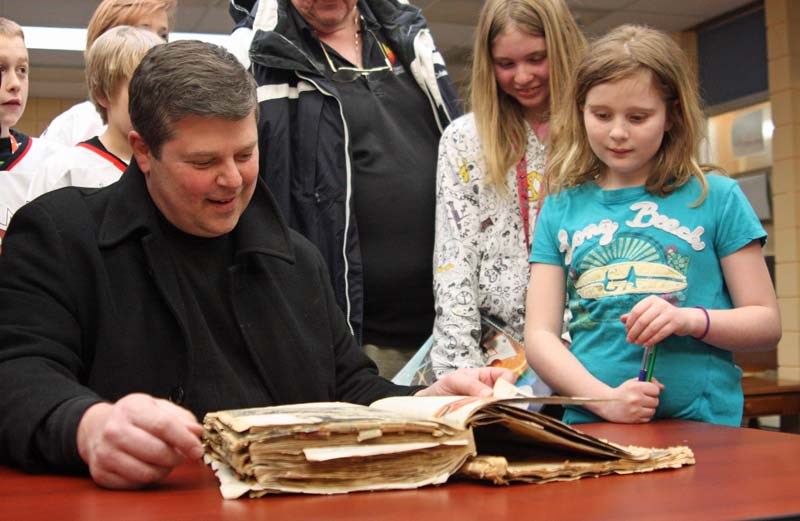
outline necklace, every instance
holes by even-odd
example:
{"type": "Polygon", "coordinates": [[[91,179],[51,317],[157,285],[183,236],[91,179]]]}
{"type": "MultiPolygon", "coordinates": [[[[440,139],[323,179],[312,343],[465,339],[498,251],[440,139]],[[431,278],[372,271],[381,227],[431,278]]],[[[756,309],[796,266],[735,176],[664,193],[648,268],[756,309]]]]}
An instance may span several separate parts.
{"type": "Polygon", "coordinates": [[[354,22],[355,28],[354,35],[355,51],[357,56],[360,56],[360,29],[360,17],[358,12],[357,7],[354,7],[354,22]]]}
{"type": "MultiPolygon", "coordinates": [[[[360,66],[361,62],[360,41],[360,16],[356,6],[353,9],[354,15],[353,19],[354,31],[354,51],[353,60],[356,65],[360,66]]],[[[329,41],[327,37],[334,33],[330,33],[326,37],[316,29],[312,28],[313,32],[317,37],[324,51],[325,42],[329,41]]]]}

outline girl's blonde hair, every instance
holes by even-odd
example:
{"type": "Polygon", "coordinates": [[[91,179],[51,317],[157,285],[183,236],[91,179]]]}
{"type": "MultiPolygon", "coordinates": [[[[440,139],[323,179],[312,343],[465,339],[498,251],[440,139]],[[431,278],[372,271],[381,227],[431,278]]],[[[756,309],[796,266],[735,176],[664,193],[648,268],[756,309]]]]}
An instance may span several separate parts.
{"type": "Polygon", "coordinates": [[[654,88],[664,97],[669,125],[645,186],[650,193],[664,196],[688,182],[694,175],[702,184],[702,195],[693,205],[699,205],[706,197],[708,186],[704,173],[713,167],[699,165],[695,158],[703,133],[703,118],[694,71],[684,53],[672,38],[660,31],[643,26],[623,25],[613,30],[589,46],[584,53],[568,90],[551,125],[550,159],[548,163],[548,193],[582,184],[595,178],[604,171],[605,166],[593,152],[588,141],[583,116],[583,110],[588,92],[597,85],[629,78],[642,71],[650,71],[654,88]]]}
{"type": "Polygon", "coordinates": [[[98,111],[104,123],[108,122],[107,110],[101,102],[109,103],[114,96],[118,95],[119,89],[128,83],[134,72],[144,56],[153,46],[164,43],[160,37],[152,32],[134,27],[124,25],[112,28],[101,35],[93,44],[86,56],[86,79],[90,98],[98,111]]]}
{"type": "Polygon", "coordinates": [[[142,18],[163,10],[167,13],[170,30],[174,25],[174,17],[177,6],[177,0],[102,0],[96,9],[87,27],[87,41],[86,50],[87,54],[96,39],[103,33],[116,26],[125,25],[137,26],[142,18]]]}
{"type": "Polygon", "coordinates": [[[495,39],[512,27],[531,35],[544,36],[549,67],[549,87],[551,112],[558,106],[582,50],[585,45],[585,40],[563,0],[487,0],[481,12],[476,29],[472,70],[470,104],[474,115],[488,170],[487,182],[504,192],[506,172],[524,157],[527,143],[527,126],[522,108],[516,100],[499,89],[494,73],[492,49],[495,39]]]}

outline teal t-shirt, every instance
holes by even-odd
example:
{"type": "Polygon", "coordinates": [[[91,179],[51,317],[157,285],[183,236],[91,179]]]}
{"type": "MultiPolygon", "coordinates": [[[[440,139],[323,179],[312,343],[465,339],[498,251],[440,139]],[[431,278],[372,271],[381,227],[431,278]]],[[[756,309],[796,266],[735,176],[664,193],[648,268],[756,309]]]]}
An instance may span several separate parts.
{"type": "MultiPolygon", "coordinates": [[[[657,295],[680,307],[703,306],[710,309],[729,309],[733,306],[723,278],[720,260],[757,239],[764,243],[766,233],[736,181],[719,175],[708,175],[709,192],[704,202],[695,208],[691,206],[701,195],[701,185],[695,178],[666,197],[653,196],[641,187],[605,191],[593,182],[549,196],[545,202],[537,222],[530,261],[564,266],[571,319],[569,329],[572,339],[571,351],[595,377],[613,387],[637,375],[642,361],[642,347],[628,344],[620,317],[647,295],[657,295]]],[[[678,418],[739,426],[742,415],[741,370],[734,364],[732,352],[716,348],[693,338],[672,335],[658,345],[654,376],[665,385],[655,418],[678,418]]],[[[568,423],[599,421],[599,417],[580,407],[569,407],[563,419],[568,423]]]]}

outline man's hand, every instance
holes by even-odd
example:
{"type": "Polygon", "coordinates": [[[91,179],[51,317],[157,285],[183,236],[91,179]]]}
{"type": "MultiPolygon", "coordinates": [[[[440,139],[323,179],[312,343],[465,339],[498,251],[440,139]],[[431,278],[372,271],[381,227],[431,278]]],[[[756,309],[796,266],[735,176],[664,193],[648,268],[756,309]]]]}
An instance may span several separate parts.
{"type": "Polygon", "coordinates": [[[432,385],[416,393],[417,396],[454,395],[487,397],[491,396],[494,384],[499,379],[504,379],[512,383],[517,379],[511,370],[493,367],[484,367],[482,368],[461,369],[447,374],[439,379],[432,385]]]}
{"type": "Polygon", "coordinates": [[[140,488],[161,479],[186,458],[199,459],[204,452],[199,437],[203,429],[191,412],[170,402],[144,394],[129,394],[113,404],[105,403],[95,404],[84,413],[78,426],[77,441],[79,454],[89,467],[92,478],[100,486],[116,489],[140,488]]]}

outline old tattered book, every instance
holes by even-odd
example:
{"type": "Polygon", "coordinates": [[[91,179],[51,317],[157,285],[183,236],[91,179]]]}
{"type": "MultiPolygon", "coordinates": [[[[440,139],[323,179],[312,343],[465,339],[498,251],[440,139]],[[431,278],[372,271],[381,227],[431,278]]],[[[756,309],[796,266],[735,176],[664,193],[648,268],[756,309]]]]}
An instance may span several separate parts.
{"type": "Polygon", "coordinates": [[[207,414],[204,420],[206,460],[217,474],[224,498],[256,497],[271,493],[329,494],[368,490],[405,489],[443,483],[455,474],[502,484],[518,481],[542,483],[617,473],[633,473],[680,467],[694,463],[693,453],[688,447],[650,448],[623,446],[595,438],[552,418],[528,409],[530,403],[586,403],[584,399],[553,397],[520,397],[512,385],[500,386],[492,398],[460,397],[396,397],[379,400],[368,407],[343,403],[317,403],[223,411],[207,414]]]}

